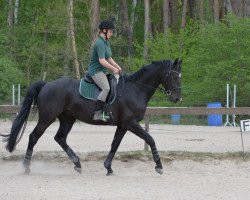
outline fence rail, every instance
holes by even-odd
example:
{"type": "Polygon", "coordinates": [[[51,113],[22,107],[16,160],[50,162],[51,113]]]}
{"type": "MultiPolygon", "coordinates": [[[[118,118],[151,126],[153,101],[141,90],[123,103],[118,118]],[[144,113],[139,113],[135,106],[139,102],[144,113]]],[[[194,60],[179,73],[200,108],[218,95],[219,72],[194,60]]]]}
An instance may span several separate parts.
{"type": "Polygon", "coordinates": [[[0,113],[7,113],[11,114],[18,113],[20,109],[20,106],[10,105],[0,105],[0,113]]]}
{"type": "MultiPolygon", "coordinates": [[[[215,114],[234,115],[250,115],[250,107],[245,107],[227,108],[223,107],[219,108],[196,107],[148,107],[146,113],[146,115],[169,115],[173,114],[192,115],[200,115],[215,114]]],[[[20,109],[20,106],[6,105],[0,105],[0,113],[18,113],[20,109]]]]}
{"type": "Polygon", "coordinates": [[[250,107],[225,108],[226,107],[217,108],[197,107],[148,107],[147,110],[146,115],[168,115],[173,114],[192,115],[201,115],[214,114],[237,115],[250,115],[250,107]]]}

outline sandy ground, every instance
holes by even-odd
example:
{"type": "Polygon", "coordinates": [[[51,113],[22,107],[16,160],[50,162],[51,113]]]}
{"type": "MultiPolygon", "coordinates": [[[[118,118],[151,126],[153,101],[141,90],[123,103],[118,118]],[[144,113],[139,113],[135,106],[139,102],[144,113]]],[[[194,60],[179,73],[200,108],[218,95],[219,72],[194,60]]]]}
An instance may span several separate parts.
{"type": "MultiPolygon", "coordinates": [[[[181,160],[175,159],[170,162],[163,162],[164,168],[164,175],[159,175],[154,170],[154,164],[152,161],[126,160],[120,160],[114,159],[113,164],[113,168],[115,172],[115,176],[106,176],[102,159],[96,160],[82,161],[83,173],[80,175],[73,170],[73,166],[66,158],[62,160],[56,158],[57,154],[52,152],[59,152],[63,155],[62,150],[53,138],[58,128],[58,123],[56,122],[49,128],[38,142],[34,150],[35,154],[41,152],[50,154],[55,156],[50,159],[35,159],[32,163],[30,175],[23,175],[22,161],[21,157],[6,160],[5,158],[11,158],[11,154],[4,149],[4,143],[0,143],[0,199],[6,200],[21,199],[19,200],[36,199],[42,200],[87,199],[155,199],[182,200],[190,199],[195,200],[205,199],[246,200],[250,199],[250,160],[245,161],[240,159],[233,159],[221,160],[210,158],[200,161],[188,160],[190,159],[181,160]]],[[[159,151],[179,151],[223,153],[228,152],[237,152],[242,150],[240,131],[239,127],[174,126],[172,125],[150,125],[150,132],[155,140],[159,151]]],[[[95,126],[87,125],[83,123],[76,123],[68,137],[68,142],[72,149],[81,154],[97,151],[107,153],[110,149],[110,145],[114,136],[115,127],[95,126]]],[[[125,136],[118,151],[132,151],[143,150],[144,146],[144,142],[131,133],[129,131],[125,136]]],[[[19,156],[24,154],[27,147],[28,137],[36,123],[29,123],[25,133],[14,154],[19,156]]],[[[8,133],[11,126],[11,122],[0,122],[0,133],[8,133]]],[[[245,151],[250,151],[250,133],[243,133],[245,151]]]]}

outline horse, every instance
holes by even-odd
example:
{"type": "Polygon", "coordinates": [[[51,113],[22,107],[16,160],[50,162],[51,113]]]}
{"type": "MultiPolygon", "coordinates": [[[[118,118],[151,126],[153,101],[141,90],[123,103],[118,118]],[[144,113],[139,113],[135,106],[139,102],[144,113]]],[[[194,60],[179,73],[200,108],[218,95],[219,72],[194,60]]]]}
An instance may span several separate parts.
{"type": "Polygon", "coordinates": [[[11,129],[10,134],[2,135],[7,143],[6,148],[9,152],[13,152],[21,136],[21,130],[28,118],[32,104],[37,106],[39,117],[37,124],[29,136],[28,146],[26,152],[23,163],[25,173],[30,173],[30,168],[33,149],[35,145],[48,127],[58,118],[60,125],[58,130],[53,139],[62,147],[74,165],[74,168],[77,172],[82,173],[80,159],[67,143],[67,137],[76,119],[89,124],[98,125],[108,125],[117,126],[110,150],[104,162],[104,166],[107,171],[107,175],[111,175],[113,172],[111,165],[115,154],[126,132],[130,131],[145,141],[150,146],[154,162],[156,163],[155,169],[159,174],[163,174],[163,168],[159,154],[153,137],[141,127],[139,123],[144,117],[148,103],[156,90],[160,90],[169,96],[170,101],[176,103],[181,101],[181,65],[182,61],[177,58],[173,61],[169,60],[154,61],[150,64],[143,67],[136,72],[130,75],[122,75],[116,89],[122,93],[118,96],[110,107],[113,116],[113,120],[105,122],[93,120],[95,105],[95,101],[84,98],[79,95],[79,80],[63,77],[50,82],[40,81],[35,82],[29,87],[25,98],[19,112],[14,121],[11,129]],[[164,88],[157,88],[161,83],[164,88]]]}

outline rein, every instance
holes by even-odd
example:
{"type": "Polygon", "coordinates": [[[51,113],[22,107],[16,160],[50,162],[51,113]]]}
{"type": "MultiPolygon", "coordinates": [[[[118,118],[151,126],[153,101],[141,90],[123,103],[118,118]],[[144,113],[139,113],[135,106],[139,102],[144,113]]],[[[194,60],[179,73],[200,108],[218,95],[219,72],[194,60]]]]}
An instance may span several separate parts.
{"type": "MultiPolygon", "coordinates": [[[[149,85],[136,81],[133,80],[123,75],[121,77],[125,78],[133,82],[148,88],[162,92],[167,95],[169,96],[169,94],[170,96],[173,90],[181,89],[181,87],[172,88],[168,88],[166,91],[164,88],[160,87],[153,87],[149,85]]],[[[174,70],[170,69],[168,73],[167,74],[166,80],[167,80],[171,73],[172,72],[177,73],[180,78],[180,73],[174,70]]]]}

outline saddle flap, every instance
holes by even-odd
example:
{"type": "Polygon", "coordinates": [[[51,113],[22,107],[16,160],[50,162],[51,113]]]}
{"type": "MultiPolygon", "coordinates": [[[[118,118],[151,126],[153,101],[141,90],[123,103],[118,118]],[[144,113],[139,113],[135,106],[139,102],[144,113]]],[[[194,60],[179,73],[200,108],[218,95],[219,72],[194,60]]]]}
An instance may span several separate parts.
{"type": "MultiPolygon", "coordinates": [[[[87,73],[86,73],[84,77],[80,80],[79,90],[79,94],[83,97],[87,99],[91,99],[92,100],[97,101],[98,95],[99,95],[101,91],[100,89],[95,83],[91,76],[87,73]]],[[[117,82],[115,77],[111,74],[107,74],[107,78],[110,85],[110,91],[108,95],[106,100],[106,104],[112,104],[114,101],[116,97],[116,90],[117,82]]]]}

